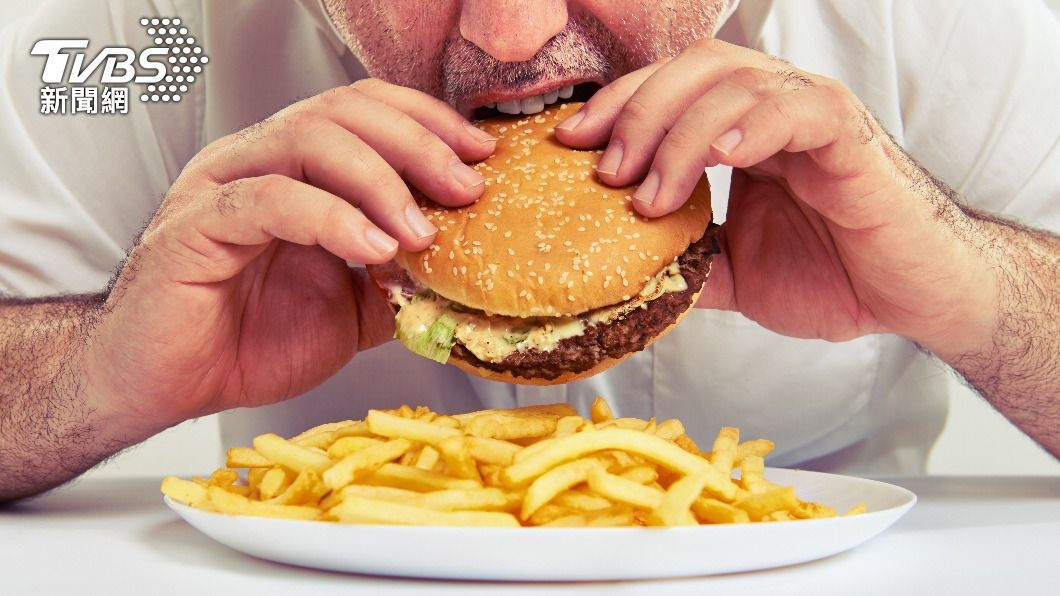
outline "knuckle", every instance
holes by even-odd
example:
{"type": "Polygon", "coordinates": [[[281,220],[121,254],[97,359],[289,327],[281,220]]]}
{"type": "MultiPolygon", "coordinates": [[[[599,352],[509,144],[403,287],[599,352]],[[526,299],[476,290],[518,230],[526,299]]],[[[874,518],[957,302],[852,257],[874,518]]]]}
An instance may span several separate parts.
{"type": "Polygon", "coordinates": [[[767,95],[771,89],[776,87],[775,75],[759,68],[749,67],[742,67],[737,69],[728,77],[728,81],[733,85],[744,89],[756,98],[761,98],[767,95]]]}
{"type": "Polygon", "coordinates": [[[330,111],[336,106],[360,100],[366,95],[362,90],[354,85],[349,85],[332,88],[316,96],[316,103],[320,105],[323,109],[330,111]]]}
{"type": "Polygon", "coordinates": [[[289,189],[288,178],[278,174],[268,174],[254,178],[252,183],[248,189],[246,180],[238,180],[225,185],[233,188],[232,196],[236,197],[237,205],[244,206],[251,195],[255,200],[262,200],[270,197],[281,196],[289,189]]]}
{"type": "Polygon", "coordinates": [[[387,85],[385,82],[376,78],[365,78],[357,81],[348,86],[349,89],[370,94],[374,91],[380,90],[387,85]]]}
{"type": "Polygon", "coordinates": [[[234,214],[241,209],[245,207],[247,198],[244,192],[245,180],[237,180],[220,186],[216,188],[213,198],[214,207],[218,214],[225,216],[229,216],[234,214]]]}
{"type": "Polygon", "coordinates": [[[725,43],[718,39],[713,37],[706,37],[698,40],[689,46],[688,51],[703,54],[715,54],[724,50],[725,43]]]}
{"type": "Polygon", "coordinates": [[[658,115],[659,109],[654,109],[646,104],[642,98],[635,94],[626,102],[621,111],[619,117],[620,122],[624,121],[627,123],[639,123],[648,121],[654,116],[658,115]]]}

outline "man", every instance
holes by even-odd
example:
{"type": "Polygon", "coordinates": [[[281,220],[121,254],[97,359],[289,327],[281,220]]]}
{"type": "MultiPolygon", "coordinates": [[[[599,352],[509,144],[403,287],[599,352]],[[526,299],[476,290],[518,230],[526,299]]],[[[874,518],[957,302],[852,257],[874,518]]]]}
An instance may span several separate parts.
{"type": "Polygon", "coordinates": [[[1056,92],[1060,51],[1050,15],[1034,3],[745,3],[729,18],[733,2],[536,1],[403,3],[306,0],[300,3],[230,2],[172,8],[212,56],[201,82],[178,104],[136,104],[127,118],[69,120],[39,117],[40,64],[21,58],[34,38],[95,36],[93,43],[139,44],[146,5],[116,2],[54,5],[6,36],[4,138],[16,151],[4,165],[4,207],[0,209],[0,288],[21,296],[85,292],[80,296],[0,302],[0,498],[18,498],[58,485],[118,450],[192,416],[305,396],[269,408],[225,414],[226,444],[263,431],[292,432],[315,422],[362,414],[367,407],[410,402],[451,410],[566,400],[583,406],[596,392],[608,396],[620,415],[681,417],[696,438],[706,438],[723,422],[778,440],[777,464],[860,471],[917,471],[944,418],[943,373],[916,344],[955,368],[1003,413],[1054,454],[1060,452],[1060,239],[976,210],[1011,214],[1038,226],[1059,229],[1056,92]],[[435,230],[413,206],[406,182],[443,205],[462,205],[478,197],[482,180],[463,164],[490,155],[494,141],[466,123],[472,108],[491,103],[533,112],[543,92],[588,80],[607,85],[556,131],[559,140],[575,147],[604,146],[599,177],[616,185],[642,179],[636,209],[654,217],[678,208],[703,166],[735,166],[722,250],[698,311],[662,342],[601,376],[565,387],[527,388],[490,383],[420,359],[385,341],[392,333],[390,313],[347,262],[376,263],[429,244],[435,230]],[[144,219],[150,219],[108,292],[98,293],[144,219]],[[963,200],[902,150],[901,145],[962,194],[963,200]],[[109,159],[89,159],[101,144],[109,159]]]}

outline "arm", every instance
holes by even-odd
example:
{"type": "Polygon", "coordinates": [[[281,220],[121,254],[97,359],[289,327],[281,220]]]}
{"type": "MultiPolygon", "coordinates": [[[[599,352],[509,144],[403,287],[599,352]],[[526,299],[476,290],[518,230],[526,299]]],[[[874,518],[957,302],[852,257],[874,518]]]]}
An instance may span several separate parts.
{"type": "Polygon", "coordinates": [[[188,163],[124,263],[110,291],[101,295],[0,303],[0,502],[29,496],[63,483],[119,450],[184,420],[231,408],[265,405],[298,395],[326,380],[356,353],[393,337],[391,308],[363,272],[352,271],[346,262],[379,263],[390,260],[399,246],[418,251],[431,244],[436,230],[423,215],[404,180],[441,204],[459,207],[480,195],[482,177],[462,162],[487,157],[495,142],[439,100],[409,89],[366,80],[298,102],[260,123],[208,145],[188,163]]]}
{"type": "Polygon", "coordinates": [[[98,294],[60,299],[27,301],[0,299],[0,382],[0,492],[0,501],[27,496],[61,483],[87,470],[110,455],[149,436],[152,429],[110,411],[94,396],[88,395],[79,365],[90,336],[100,319],[103,300],[98,294]]]}
{"type": "Polygon", "coordinates": [[[1060,457],[1060,238],[1047,232],[1027,228],[981,213],[965,210],[983,258],[995,272],[998,282],[996,288],[998,308],[995,324],[989,336],[966,338],[964,347],[940,347],[932,351],[956,370],[1004,416],[1055,456],[1060,457]]]}

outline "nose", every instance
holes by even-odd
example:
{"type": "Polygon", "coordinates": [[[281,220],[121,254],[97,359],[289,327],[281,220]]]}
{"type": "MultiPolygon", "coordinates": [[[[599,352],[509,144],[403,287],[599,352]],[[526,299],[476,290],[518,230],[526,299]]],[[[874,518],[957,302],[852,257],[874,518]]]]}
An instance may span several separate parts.
{"type": "Polygon", "coordinates": [[[499,61],[507,62],[528,61],[553,37],[565,28],[568,18],[566,0],[464,0],[460,17],[460,33],[464,38],[473,43],[499,61]]]}

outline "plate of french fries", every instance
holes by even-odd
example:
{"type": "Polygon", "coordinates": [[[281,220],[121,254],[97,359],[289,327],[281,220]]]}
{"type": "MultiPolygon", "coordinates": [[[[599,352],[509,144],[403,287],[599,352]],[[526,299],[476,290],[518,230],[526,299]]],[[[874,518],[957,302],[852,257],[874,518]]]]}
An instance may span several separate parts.
{"type": "Polygon", "coordinates": [[[587,419],[565,404],[444,415],[424,407],[369,411],[365,419],[322,424],[290,438],[263,433],[248,447],[229,448],[225,466],[202,478],[165,477],[161,486],[167,505],[194,527],[231,548],[262,559],[327,570],[394,576],[489,580],[606,580],[691,576],[756,570],[815,560],[853,548],[885,530],[914,505],[916,495],[900,487],[861,478],[764,467],[764,458],[774,447],[768,439],[741,440],[737,427],[722,427],[709,450],[699,448],[678,420],[616,418],[603,398],[596,399],[587,419]]]}

